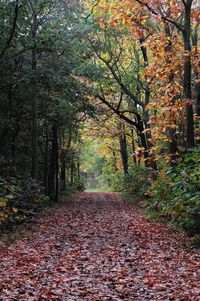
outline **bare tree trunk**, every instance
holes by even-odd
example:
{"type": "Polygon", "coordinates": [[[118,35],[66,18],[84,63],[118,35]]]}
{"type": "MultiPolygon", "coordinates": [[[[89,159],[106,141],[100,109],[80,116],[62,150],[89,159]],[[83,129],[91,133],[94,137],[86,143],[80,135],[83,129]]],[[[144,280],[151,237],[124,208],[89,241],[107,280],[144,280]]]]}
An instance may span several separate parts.
{"type": "MultiPolygon", "coordinates": [[[[198,115],[196,116],[200,116],[200,82],[198,81],[199,77],[199,71],[197,67],[194,71],[195,79],[195,83],[196,81],[195,86],[195,113],[198,115]]],[[[199,30],[198,26],[197,26],[194,31],[194,33],[192,37],[192,41],[193,45],[195,48],[196,50],[198,46],[198,28],[199,30]]],[[[198,54],[197,52],[197,56],[198,58],[198,54]]]]}
{"type": "MultiPolygon", "coordinates": [[[[150,141],[152,137],[150,129],[151,129],[150,124],[150,120],[148,110],[144,110],[144,120],[145,128],[150,130],[146,132],[146,142],[148,150],[152,147],[152,143],[150,141]]],[[[141,46],[140,46],[142,53],[145,67],[147,67],[149,64],[148,55],[146,47],[143,45],[144,41],[144,40],[142,37],[140,40],[141,46]]],[[[145,91],[145,107],[149,104],[150,100],[150,90],[148,84],[146,84],[145,91]]],[[[153,156],[148,153],[148,155],[150,162],[151,167],[155,170],[157,170],[157,166],[156,162],[153,157],[153,156]]],[[[146,81],[147,83],[147,79],[146,77],[146,81]]]]}
{"type": "Polygon", "coordinates": [[[74,160],[75,159],[71,158],[70,169],[70,182],[73,183],[74,183],[74,166],[75,168],[74,164],[74,160]]]}
{"type": "MultiPolygon", "coordinates": [[[[178,149],[177,141],[176,130],[171,128],[172,129],[168,130],[168,138],[170,139],[169,144],[169,148],[168,146],[170,158],[170,165],[172,166],[176,165],[176,156],[178,149]]],[[[171,36],[169,23],[165,23],[165,34],[166,34],[168,38],[168,42],[165,48],[166,55],[166,59],[167,63],[171,64],[172,48],[171,36]]],[[[169,83],[173,83],[174,79],[174,75],[173,73],[168,76],[169,83]]],[[[176,100],[176,96],[171,99],[171,104],[174,105],[175,105],[176,100]]],[[[168,12],[169,16],[170,16],[171,13],[170,8],[168,12]]]]}
{"type": "Polygon", "coordinates": [[[123,125],[122,131],[119,137],[120,149],[121,156],[122,162],[123,167],[124,175],[128,175],[128,160],[127,149],[127,145],[126,136],[124,131],[124,127],[123,125]]]}
{"type": "MultiPolygon", "coordinates": [[[[37,99],[35,93],[35,91],[33,91],[32,104],[32,156],[31,173],[31,177],[35,179],[37,179],[37,166],[38,162],[37,153],[37,99]]],[[[37,16],[33,11],[33,16],[32,33],[32,37],[34,45],[33,44],[32,53],[32,67],[34,82],[34,86],[36,86],[36,78],[37,60],[37,56],[36,41],[37,21],[37,16]]]]}
{"type": "Polygon", "coordinates": [[[191,56],[190,58],[191,50],[191,12],[192,0],[186,0],[185,3],[184,29],[183,33],[184,47],[185,54],[184,59],[184,96],[187,102],[186,107],[186,134],[187,148],[191,148],[194,147],[194,121],[193,110],[193,106],[191,102],[192,97],[191,84],[191,74],[192,70],[191,63],[191,56]]]}
{"type": "Polygon", "coordinates": [[[61,191],[65,191],[66,189],[66,162],[65,151],[63,150],[61,154],[61,172],[60,176],[61,186],[61,191]]]}
{"type": "Polygon", "coordinates": [[[54,124],[52,128],[52,141],[51,156],[50,163],[49,182],[49,196],[51,200],[57,201],[58,199],[58,135],[57,131],[58,131],[56,122],[54,122],[54,124]]]}
{"type": "Polygon", "coordinates": [[[135,148],[134,133],[134,131],[132,128],[131,133],[131,148],[133,160],[134,164],[137,165],[137,161],[136,157],[135,148]]]}

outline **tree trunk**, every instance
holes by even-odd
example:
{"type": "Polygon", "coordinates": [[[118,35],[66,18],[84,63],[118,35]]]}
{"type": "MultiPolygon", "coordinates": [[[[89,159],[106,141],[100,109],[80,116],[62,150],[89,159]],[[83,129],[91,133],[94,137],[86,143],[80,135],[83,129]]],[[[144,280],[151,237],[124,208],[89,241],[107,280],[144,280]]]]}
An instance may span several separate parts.
{"type": "MultiPolygon", "coordinates": [[[[150,142],[152,137],[151,132],[149,113],[147,109],[146,111],[144,108],[144,119],[145,129],[149,129],[150,130],[146,132],[146,140],[147,150],[150,150],[151,146],[152,148],[152,143],[150,142]]],[[[140,46],[142,53],[145,67],[147,67],[149,64],[148,55],[146,47],[143,44],[145,40],[144,38],[141,38],[140,41],[141,46],[140,46]]],[[[149,104],[150,100],[150,90],[148,84],[146,84],[145,91],[145,109],[148,104],[149,104]]],[[[148,153],[147,153],[150,162],[149,163],[154,170],[157,170],[157,166],[156,162],[153,157],[153,156],[148,153]]],[[[147,78],[145,78],[145,79],[147,83],[147,78]]],[[[144,145],[143,148],[145,145],[144,143],[144,145]]]]}
{"type": "Polygon", "coordinates": [[[55,122],[52,128],[52,141],[51,156],[50,163],[49,182],[49,196],[51,200],[57,201],[58,199],[58,140],[57,127],[57,123],[55,122]]]}
{"type": "Polygon", "coordinates": [[[126,136],[123,132],[123,134],[121,134],[119,138],[120,146],[120,150],[122,162],[124,174],[125,176],[128,175],[128,164],[127,147],[126,136]]]}
{"type": "MultiPolygon", "coordinates": [[[[199,77],[199,71],[197,67],[194,71],[195,79],[196,80],[195,87],[195,113],[198,115],[196,116],[200,116],[200,82],[198,81],[199,77]]],[[[193,46],[194,46],[197,51],[198,43],[198,29],[199,29],[197,26],[192,37],[193,46]]],[[[197,54],[196,53],[198,59],[198,52],[197,54]]]]}
{"type": "MultiPolygon", "coordinates": [[[[170,139],[169,144],[169,148],[168,146],[170,158],[170,165],[172,166],[176,165],[176,156],[178,149],[177,141],[176,130],[171,128],[168,132],[168,138],[170,139]]],[[[171,64],[172,50],[172,46],[170,28],[169,23],[165,23],[165,33],[168,38],[168,42],[165,48],[166,55],[166,59],[167,63],[171,64]]],[[[168,77],[169,83],[173,83],[174,79],[174,73],[170,74],[169,75],[168,77]]],[[[171,99],[171,104],[174,105],[175,105],[176,101],[176,96],[171,99]]],[[[171,12],[169,8],[169,15],[171,15],[171,12]]]]}
{"type": "Polygon", "coordinates": [[[117,167],[117,163],[116,154],[114,148],[114,146],[112,151],[113,159],[113,171],[116,172],[117,172],[118,168],[117,167]]]}
{"type": "Polygon", "coordinates": [[[70,182],[73,183],[74,183],[74,160],[75,159],[71,158],[70,169],[70,182]]]}
{"type": "MultiPolygon", "coordinates": [[[[31,172],[31,176],[33,179],[37,179],[37,153],[37,106],[36,91],[33,91],[32,102],[32,150],[32,155],[31,172]]],[[[36,79],[37,59],[36,40],[37,20],[37,16],[34,12],[33,16],[32,33],[32,39],[34,44],[32,50],[32,62],[33,84],[35,90],[36,84],[36,79]]]]}
{"type": "Polygon", "coordinates": [[[139,127],[138,132],[139,138],[140,136],[141,145],[144,151],[144,156],[145,164],[148,168],[149,164],[148,160],[150,159],[149,156],[148,146],[147,144],[146,135],[144,133],[144,127],[143,122],[140,118],[138,121],[139,127]]]}
{"type": "Polygon", "coordinates": [[[135,148],[134,133],[134,131],[132,128],[131,133],[131,148],[133,160],[134,164],[137,165],[137,161],[136,157],[135,148]]]}
{"type": "Polygon", "coordinates": [[[61,155],[61,172],[60,177],[61,187],[61,191],[65,191],[66,189],[66,164],[65,151],[63,151],[61,155]]]}
{"type": "Polygon", "coordinates": [[[200,116],[200,83],[197,83],[195,88],[196,92],[196,112],[197,116],[200,116]]]}
{"type": "Polygon", "coordinates": [[[45,166],[44,173],[44,181],[45,193],[48,194],[48,184],[49,168],[49,136],[48,129],[47,112],[47,104],[45,100],[45,112],[46,116],[45,125],[45,148],[44,159],[45,163],[44,161],[45,166]]]}
{"type": "Polygon", "coordinates": [[[185,4],[185,12],[184,29],[183,33],[184,47],[185,54],[184,59],[184,97],[187,102],[186,105],[186,134],[187,148],[191,148],[194,147],[194,121],[193,110],[193,106],[191,102],[192,97],[191,84],[191,69],[192,71],[191,62],[191,56],[190,58],[191,50],[191,12],[192,0],[187,0],[185,4]]]}
{"type": "Polygon", "coordinates": [[[78,153],[77,164],[77,177],[79,183],[81,179],[80,170],[80,158],[78,153]]]}

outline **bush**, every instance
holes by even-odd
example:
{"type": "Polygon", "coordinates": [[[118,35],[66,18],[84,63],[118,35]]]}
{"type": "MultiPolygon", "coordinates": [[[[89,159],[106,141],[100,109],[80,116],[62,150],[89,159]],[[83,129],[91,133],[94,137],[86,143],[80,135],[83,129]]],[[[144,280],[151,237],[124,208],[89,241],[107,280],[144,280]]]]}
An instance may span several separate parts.
{"type": "Polygon", "coordinates": [[[47,205],[48,201],[48,197],[45,196],[42,188],[32,179],[26,179],[26,180],[14,178],[9,178],[5,179],[0,177],[0,225],[5,225],[5,224],[21,222],[25,220],[27,216],[32,215],[36,212],[41,210],[47,205]]]}
{"type": "Polygon", "coordinates": [[[198,147],[194,152],[186,155],[181,163],[177,166],[169,169],[164,173],[160,173],[155,181],[152,186],[153,197],[150,201],[150,207],[159,212],[161,216],[176,222],[190,232],[195,233],[200,232],[200,165],[199,167],[200,150],[198,147]]]}
{"type": "Polygon", "coordinates": [[[147,196],[147,189],[151,186],[151,182],[153,177],[153,171],[144,167],[138,166],[133,166],[129,171],[129,175],[125,176],[123,182],[125,197],[128,201],[129,198],[130,200],[139,202],[144,199],[145,196],[147,196]]]}
{"type": "Polygon", "coordinates": [[[119,192],[123,191],[124,187],[124,174],[120,171],[116,171],[112,176],[112,184],[111,186],[113,190],[119,192]]]}
{"type": "Polygon", "coordinates": [[[78,192],[84,191],[85,189],[84,183],[81,181],[75,181],[74,183],[68,182],[66,184],[66,190],[62,192],[62,195],[65,196],[69,196],[74,194],[78,192]]]}

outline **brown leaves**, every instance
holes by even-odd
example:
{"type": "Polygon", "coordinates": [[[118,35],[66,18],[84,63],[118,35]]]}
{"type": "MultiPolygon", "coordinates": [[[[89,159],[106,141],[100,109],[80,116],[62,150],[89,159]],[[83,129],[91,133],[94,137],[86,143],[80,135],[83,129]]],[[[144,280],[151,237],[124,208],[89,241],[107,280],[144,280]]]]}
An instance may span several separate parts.
{"type": "Polygon", "coordinates": [[[41,220],[37,230],[28,241],[21,241],[8,247],[1,243],[0,280],[1,300],[66,300],[70,301],[79,300],[99,300],[161,300],[165,301],[170,300],[198,300],[200,293],[199,288],[200,256],[198,252],[188,251],[181,246],[185,243],[185,236],[178,237],[161,224],[148,221],[132,207],[127,206],[113,193],[106,194],[102,193],[83,193],[70,203],[59,209],[51,209],[48,215],[41,220]]]}

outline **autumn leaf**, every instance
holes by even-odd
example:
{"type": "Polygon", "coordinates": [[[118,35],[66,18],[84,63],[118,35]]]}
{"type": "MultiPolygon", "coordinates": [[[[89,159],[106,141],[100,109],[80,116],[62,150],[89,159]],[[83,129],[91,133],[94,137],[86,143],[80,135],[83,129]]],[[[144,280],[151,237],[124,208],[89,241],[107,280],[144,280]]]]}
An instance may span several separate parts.
{"type": "Polygon", "coordinates": [[[3,199],[0,199],[0,207],[5,207],[7,204],[7,200],[3,199]]]}

